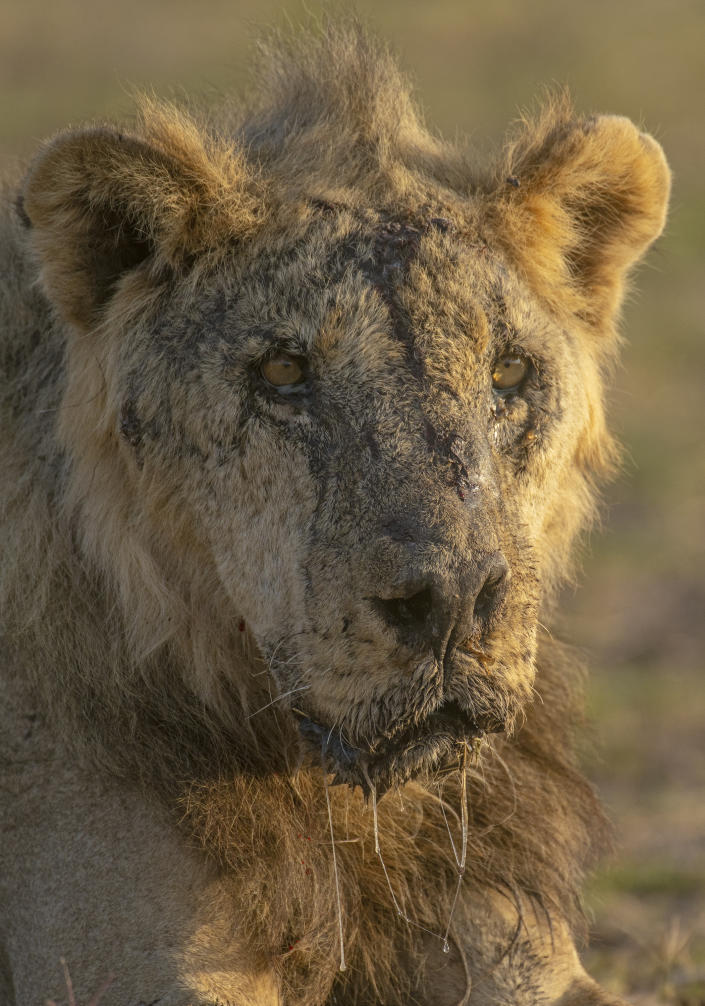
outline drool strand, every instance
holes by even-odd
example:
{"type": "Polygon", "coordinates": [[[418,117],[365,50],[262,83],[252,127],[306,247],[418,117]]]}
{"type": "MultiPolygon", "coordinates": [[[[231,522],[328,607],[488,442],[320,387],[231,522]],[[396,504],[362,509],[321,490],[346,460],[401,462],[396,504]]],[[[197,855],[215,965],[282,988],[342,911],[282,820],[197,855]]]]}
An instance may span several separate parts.
{"type": "Polygon", "coordinates": [[[429,929],[410,917],[402,908],[394,892],[389,874],[381,851],[379,839],[379,828],[376,787],[372,782],[365,766],[361,767],[372,796],[373,826],[375,852],[380,862],[396,913],[410,926],[414,926],[442,942],[443,953],[450,953],[449,937],[450,929],[465,871],[468,839],[467,790],[467,745],[465,745],[460,765],[461,777],[461,849],[459,857],[449,827],[448,829],[454,858],[457,868],[457,883],[445,932],[441,934],[429,929]]]}
{"type": "Polygon", "coordinates": [[[340,961],[339,970],[342,972],[346,970],[342,912],[337,859],[333,825],[333,821],[326,766],[325,755],[325,746],[322,752],[322,768],[324,788],[327,806],[330,832],[334,872],[337,907],[340,953],[340,961]]]}
{"type": "Polygon", "coordinates": [[[460,801],[461,833],[461,851],[459,860],[451,835],[451,844],[458,869],[458,878],[445,933],[443,948],[445,953],[449,952],[448,938],[465,871],[468,841],[467,778],[467,744],[464,744],[460,765],[461,780],[460,801]]]}

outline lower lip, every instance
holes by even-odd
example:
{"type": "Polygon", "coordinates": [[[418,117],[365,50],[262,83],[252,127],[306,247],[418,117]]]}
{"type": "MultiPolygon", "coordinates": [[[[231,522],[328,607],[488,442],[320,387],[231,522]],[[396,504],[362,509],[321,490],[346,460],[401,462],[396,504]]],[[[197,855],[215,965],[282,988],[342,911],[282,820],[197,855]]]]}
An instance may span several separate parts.
{"type": "Polygon", "coordinates": [[[359,784],[363,790],[368,790],[371,782],[379,796],[394,784],[402,784],[427,770],[441,769],[460,755],[463,746],[484,735],[484,731],[470,724],[452,723],[445,728],[440,724],[436,730],[411,739],[407,745],[368,753],[345,745],[325,728],[311,720],[304,720],[299,724],[302,735],[308,742],[321,747],[321,754],[328,769],[335,774],[335,783],[346,783],[354,787],[359,784]]]}

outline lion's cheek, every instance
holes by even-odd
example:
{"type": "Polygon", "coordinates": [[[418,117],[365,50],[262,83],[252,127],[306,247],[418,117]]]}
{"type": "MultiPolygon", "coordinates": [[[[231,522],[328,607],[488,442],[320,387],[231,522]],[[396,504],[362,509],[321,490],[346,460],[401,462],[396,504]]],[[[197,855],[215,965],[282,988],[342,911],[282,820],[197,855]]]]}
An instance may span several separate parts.
{"type": "Polygon", "coordinates": [[[214,492],[205,517],[206,531],[218,576],[224,589],[233,602],[233,619],[244,619],[263,648],[302,631],[305,619],[305,577],[303,572],[308,548],[308,528],[314,503],[313,494],[306,475],[287,458],[277,458],[265,475],[249,477],[248,466],[243,463],[237,471],[231,471],[214,492]]]}

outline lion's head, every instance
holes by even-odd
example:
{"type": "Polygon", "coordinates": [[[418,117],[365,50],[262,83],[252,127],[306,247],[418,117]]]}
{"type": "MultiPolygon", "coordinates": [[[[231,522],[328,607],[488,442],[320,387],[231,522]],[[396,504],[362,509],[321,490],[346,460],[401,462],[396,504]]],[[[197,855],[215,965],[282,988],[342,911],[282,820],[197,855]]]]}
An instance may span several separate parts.
{"type": "Polygon", "coordinates": [[[180,112],[147,103],[139,126],[127,135],[107,127],[62,134],[37,158],[24,187],[23,206],[47,295],[65,323],[68,350],[58,431],[68,459],[64,486],[69,512],[80,512],[81,545],[116,586],[135,663],[176,639],[190,684],[206,710],[225,705],[219,684],[253,643],[259,655],[237,687],[250,730],[269,729],[259,710],[270,704],[341,781],[384,787],[457,759],[459,749],[486,733],[509,729],[532,693],[537,618],[568,566],[571,541],[590,513],[592,480],[609,466],[612,446],[603,424],[600,373],[614,343],[613,322],[624,272],[661,230],[669,179],[659,147],[622,118],[577,118],[562,100],[519,128],[500,163],[478,175],[457,151],[425,134],[396,77],[365,78],[359,59],[350,61],[324,92],[282,76],[267,106],[219,137],[180,112]]]}

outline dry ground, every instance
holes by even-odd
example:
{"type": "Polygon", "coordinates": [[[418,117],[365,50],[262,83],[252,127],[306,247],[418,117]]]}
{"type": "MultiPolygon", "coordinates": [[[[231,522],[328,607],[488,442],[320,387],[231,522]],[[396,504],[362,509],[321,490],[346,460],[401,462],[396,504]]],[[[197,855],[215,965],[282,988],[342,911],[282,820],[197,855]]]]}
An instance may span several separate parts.
{"type": "MultiPolygon", "coordinates": [[[[588,892],[595,920],[588,965],[604,982],[639,1003],[705,1006],[705,457],[703,452],[705,365],[703,269],[705,245],[705,131],[701,108],[705,85],[705,8],[700,0],[596,0],[568,3],[563,0],[496,0],[491,4],[468,0],[358,0],[358,10],[390,40],[414,74],[431,122],[445,131],[472,132],[480,148],[497,139],[504,124],[548,82],[568,82],[580,108],[620,112],[644,122],[661,139],[674,166],[676,183],[671,226],[639,277],[639,292],[626,311],[627,346],[624,367],[616,376],[611,412],[628,450],[623,478],[609,490],[604,536],[594,538],[580,592],[566,596],[566,616],[560,631],[584,647],[594,669],[590,693],[598,750],[586,755],[586,763],[615,819],[619,851],[588,892]]],[[[248,79],[244,56],[252,18],[265,24],[288,15],[296,22],[307,18],[301,5],[264,0],[124,0],[119,6],[106,0],[4,0],[0,8],[0,166],[31,151],[39,138],[66,122],[126,112],[134,86],[152,86],[159,93],[198,91],[212,100],[248,79]]]]}

